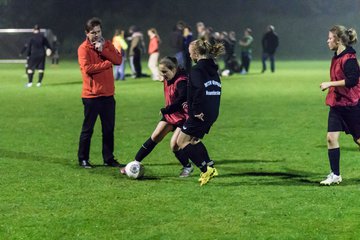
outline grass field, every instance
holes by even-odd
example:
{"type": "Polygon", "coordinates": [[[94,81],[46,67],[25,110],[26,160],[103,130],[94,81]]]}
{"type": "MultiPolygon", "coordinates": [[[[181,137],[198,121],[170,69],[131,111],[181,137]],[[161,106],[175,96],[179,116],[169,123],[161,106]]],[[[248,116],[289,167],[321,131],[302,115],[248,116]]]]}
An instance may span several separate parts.
{"type": "MultiPolygon", "coordinates": [[[[278,71],[274,74],[270,73],[260,74],[260,62],[254,62],[250,74],[223,78],[223,91],[220,117],[204,141],[212,158],[216,161],[220,175],[201,188],[197,181],[199,170],[195,171],[191,178],[179,179],[180,166],[169,149],[169,135],[144,161],[146,171],[144,180],[130,180],[123,176],[114,168],[98,167],[88,170],[77,167],[77,147],[83,116],[80,94],[81,90],[81,76],[76,62],[63,62],[58,66],[47,65],[43,87],[25,88],[26,79],[23,65],[0,64],[0,239],[192,239],[359,239],[360,231],[360,170],[359,151],[349,136],[341,136],[341,164],[343,183],[337,186],[320,187],[318,183],[327,175],[329,170],[326,150],[327,108],[324,104],[325,94],[318,89],[320,82],[328,79],[329,61],[304,61],[300,62],[278,62],[278,71]]],[[[129,80],[116,83],[117,115],[115,137],[115,156],[123,163],[131,161],[139,147],[150,135],[159,120],[158,112],[163,105],[162,85],[149,79],[129,80]]],[[[99,120],[92,139],[91,162],[101,165],[101,134],[99,120]]]]}

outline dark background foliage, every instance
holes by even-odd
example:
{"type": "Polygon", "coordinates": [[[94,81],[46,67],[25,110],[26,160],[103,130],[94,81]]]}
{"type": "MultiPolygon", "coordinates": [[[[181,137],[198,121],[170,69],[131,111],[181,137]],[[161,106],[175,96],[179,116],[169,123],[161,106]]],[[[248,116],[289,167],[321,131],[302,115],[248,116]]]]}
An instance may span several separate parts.
{"type": "Polygon", "coordinates": [[[340,24],[353,27],[360,31],[359,25],[360,19],[360,1],[354,0],[233,0],[226,1],[212,0],[108,0],[101,1],[96,0],[9,0],[0,0],[0,28],[31,28],[34,24],[38,24],[43,28],[51,28],[59,38],[61,45],[61,54],[70,57],[75,57],[77,47],[84,38],[84,24],[86,20],[94,16],[100,17],[103,22],[103,30],[106,38],[111,38],[115,28],[128,29],[132,24],[140,27],[145,35],[148,28],[155,27],[158,31],[163,41],[162,46],[162,55],[172,54],[169,44],[169,34],[178,20],[182,20],[191,26],[196,37],[195,23],[201,20],[216,31],[227,31],[234,30],[237,34],[237,38],[241,38],[244,27],[251,27],[255,38],[254,49],[254,58],[260,57],[261,51],[261,38],[267,24],[273,24],[280,38],[279,58],[288,59],[313,59],[326,58],[330,55],[326,45],[328,30],[333,24],[340,24]]]}

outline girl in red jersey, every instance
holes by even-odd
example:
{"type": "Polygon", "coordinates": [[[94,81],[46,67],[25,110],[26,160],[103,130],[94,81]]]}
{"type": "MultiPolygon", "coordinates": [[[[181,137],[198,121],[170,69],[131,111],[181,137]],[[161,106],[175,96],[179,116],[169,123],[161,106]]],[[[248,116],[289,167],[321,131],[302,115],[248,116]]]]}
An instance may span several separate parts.
{"type": "MultiPolygon", "coordinates": [[[[179,68],[176,58],[170,57],[165,57],[159,61],[159,72],[163,79],[164,87],[165,102],[166,106],[160,110],[163,117],[160,121],[149,139],[145,141],[135,156],[135,161],[141,162],[169,132],[174,131],[170,143],[171,148],[177,158],[183,166],[182,172],[180,173],[180,177],[188,177],[194,169],[188,159],[179,148],[176,141],[181,130],[182,125],[188,117],[186,101],[187,97],[187,82],[188,78],[185,70],[179,68]]],[[[121,173],[125,174],[125,168],[121,169],[121,173]]]]}
{"type": "Polygon", "coordinates": [[[331,171],[325,180],[320,182],[321,185],[339,184],[342,180],[339,164],[340,160],[340,151],[339,140],[340,132],[344,132],[351,135],[356,143],[360,145],[360,96],[359,67],[355,50],[350,46],[357,42],[357,35],[354,29],[347,29],[343,26],[336,25],[330,29],[327,42],[329,49],[334,51],[335,53],[331,63],[330,72],[331,81],[320,83],[321,90],[329,89],[326,99],[326,105],[330,106],[328,121],[328,131],[327,136],[328,154],[331,171]]]}

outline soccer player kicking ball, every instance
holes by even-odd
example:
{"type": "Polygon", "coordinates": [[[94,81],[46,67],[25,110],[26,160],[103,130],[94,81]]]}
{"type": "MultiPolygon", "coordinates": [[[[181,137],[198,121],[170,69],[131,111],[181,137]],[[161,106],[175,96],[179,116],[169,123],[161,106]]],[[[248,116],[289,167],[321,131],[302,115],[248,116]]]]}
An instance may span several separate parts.
{"type": "Polygon", "coordinates": [[[208,41],[199,39],[191,43],[189,47],[190,57],[197,64],[192,67],[188,87],[188,97],[189,117],[182,127],[181,132],[177,140],[178,145],[184,152],[196,165],[201,171],[199,180],[201,186],[205,184],[212,178],[218,175],[217,171],[214,167],[214,162],[210,160],[207,150],[201,140],[209,131],[211,127],[218,117],[219,113],[221,90],[221,82],[218,73],[218,67],[213,59],[224,52],[224,47],[222,43],[218,43],[210,44],[208,41]]]}
{"type": "MultiPolygon", "coordinates": [[[[173,135],[170,141],[170,146],[176,157],[183,167],[179,177],[187,177],[192,173],[193,168],[187,156],[184,155],[182,150],[180,150],[177,144],[177,139],[183,124],[188,116],[187,111],[186,99],[187,97],[187,86],[188,76],[184,69],[179,67],[176,58],[172,57],[165,57],[159,61],[159,68],[160,74],[163,79],[164,87],[164,93],[166,106],[159,111],[163,116],[153,132],[150,138],[145,141],[138,151],[135,157],[135,161],[141,162],[156,146],[167,134],[173,131],[173,135]]],[[[125,168],[121,168],[120,172],[126,175],[125,168]]]]}
{"type": "Polygon", "coordinates": [[[327,42],[329,49],[334,51],[335,53],[331,63],[330,72],[330,77],[331,81],[327,82],[322,82],[320,85],[321,90],[329,89],[326,98],[326,105],[330,106],[328,118],[328,131],[327,136],[328,154],[331,171],[325,180],[320,182],[321,185],[339,184],[342,180],[340,173],[340,151],[339,140],[340,132],[344,132],[351,135],[356,143],[360,145],[360,104],[359,100],[360,96],[359,67],[355,50],[350,46],[357,42],[357,35],[354,29],[348,29],[343,26],[336,25],[330,29],[327,42]]]}

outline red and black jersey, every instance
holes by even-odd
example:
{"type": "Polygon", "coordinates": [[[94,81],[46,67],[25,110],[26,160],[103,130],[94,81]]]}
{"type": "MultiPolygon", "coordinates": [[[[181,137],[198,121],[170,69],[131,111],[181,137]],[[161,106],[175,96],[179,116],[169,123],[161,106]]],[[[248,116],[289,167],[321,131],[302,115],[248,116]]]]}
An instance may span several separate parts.
{"type": "Polygon", "coordinates": [[[358,104],[360,96],[359,68],[359,66],[356,58],[356,54],[355,50],[351,47],[347,47],[343,52],[338,55],[335,55],[332,59],[330,70],[330,75],[331,81],[345,80],[345,87],[330,87],[326,99],[326,104],[332,107],[335,106],[354,106],[358,104]]]}
{"type": "Polygon", "coordinates": [[[178,69],[176,74],[173,79],[168,81],[165,79],[164,84],[165,108],[161,109],[162,114],[163,113],[164,117],[168,123],[175,125],[182,125],[188,117],[186,100],[187,98],[187,84],[188,78],[186,73],[183,69],[178,69]]]}

